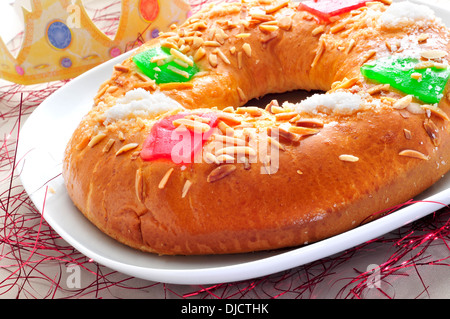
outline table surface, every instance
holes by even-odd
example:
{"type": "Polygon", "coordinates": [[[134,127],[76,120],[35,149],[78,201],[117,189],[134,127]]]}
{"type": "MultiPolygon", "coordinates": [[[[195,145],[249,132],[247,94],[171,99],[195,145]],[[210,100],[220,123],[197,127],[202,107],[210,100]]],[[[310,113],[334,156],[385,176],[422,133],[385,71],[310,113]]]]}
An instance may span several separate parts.
{"type": "MultiPolygon", "coordinates": [[[[45,84],[28,87],[17,85],[0,80],[0,241],[0,298],[167,298],[171,299],[224,298],[323,298],[450,298],[450,252],[447,243],[449,234],[447,224],[450,214],[450,210],[446,209],[363,245],[337,255],[286,271],[261,278],[257,278],[234,283],[224,283],[213,285],[183,285],[167,284],[139,279],[117,272],[88,259],[65,242],[46,224],[31,202],[20,183],[19,172],[15,171],[15,152],[21,126],[37,106],[66,82],[45,84]],[[386,265],[385,270],[379,274],[381,281],[375,290],[363,284],[366,278],[360,275],[374,265],[386,265]],[[25,98],[19,115],[20,98],[22,93],[25,98]],[[438,240],[427,240],[432,233],[438,240]]],[[[5,5],[14,2],[9,0],[0,4],[0,37],[11,40],[21,27],[13,15],[2,14],[5,5]]],[[[434,0],[424,2],[450,8],[450,0],[434,0]]],[[[191,0],[191,4],[198,5],[199,0],[191,0]]]]}

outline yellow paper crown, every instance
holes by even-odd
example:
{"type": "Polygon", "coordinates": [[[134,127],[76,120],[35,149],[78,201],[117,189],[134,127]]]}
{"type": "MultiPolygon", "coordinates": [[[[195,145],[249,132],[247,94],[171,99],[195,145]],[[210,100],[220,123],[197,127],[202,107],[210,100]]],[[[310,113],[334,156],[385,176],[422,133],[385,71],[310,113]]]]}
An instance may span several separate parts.
{"type": "Polygon", "coordinates": [[[148,40],[157,36],[160,31],[165,31],[174,23],[181,23],[189,16],[189,5],[183,0],[121,0],[121,13],[117,31],[113,39],[104,34],[91,20],[80,0],[31,0],[32,11],[22,8],[24,20],[24,40],[17,57],[13,56],[0,37],[0,77],[11,82],[26,85],[72,78],[105,61],[117,56],[134,47],[137,39],[148,40]]]}

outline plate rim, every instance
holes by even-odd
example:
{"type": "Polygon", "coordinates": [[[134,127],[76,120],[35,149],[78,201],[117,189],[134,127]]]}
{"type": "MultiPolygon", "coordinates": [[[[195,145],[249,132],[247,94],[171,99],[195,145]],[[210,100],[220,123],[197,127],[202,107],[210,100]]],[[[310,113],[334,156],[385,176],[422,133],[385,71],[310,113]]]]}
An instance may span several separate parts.
{"type": "MultiPolygon", "coordinates": [[[[450,187],[421,201],[409,205],[398,210],[393,213],[348,231],[306,246],[289,248],[284,252],[275,255],[241,263],[216,267],[192,269],[170,269],[150,268],[134,265],[106,257],[81,244],[51,218],[47,219],[39,204],[39,200],[27,184],[26,178],[21,173],[19,177],[25,190],[45,220],[60,236],[81,253],[101,264],[125,274],[147,280],[176,284],[192,285],[197,284],[212,284],[245,280],[273,274],[294,268],[343,251],[356,246],[413,222],[443,207],[450,204],[450,187]],[[251,267],[251,274],[243,271],[251,267]],[[317,249],[325,245],[327,249],[317,249]],[[390,226],[386,228],[387,222],[390,226]]],[[[19,141],[17,147],[17,156],[25,157],[29,150],[24,150],[23,133],[27,134],[30,126],[53,101],[58,99],[66,91],[105,69],[112,66],[132,54],[134,49],[99,65],[84,73],[58,89],[39,105],[29,116],[21,128],[19,141]]],[[[426,4],[434,10],[439,16],[445,15],[450,17],[450,10],[433,5],[426,4]]],[[[413,0],[413,2],[425,4],[421,1],[413,0]]]]}

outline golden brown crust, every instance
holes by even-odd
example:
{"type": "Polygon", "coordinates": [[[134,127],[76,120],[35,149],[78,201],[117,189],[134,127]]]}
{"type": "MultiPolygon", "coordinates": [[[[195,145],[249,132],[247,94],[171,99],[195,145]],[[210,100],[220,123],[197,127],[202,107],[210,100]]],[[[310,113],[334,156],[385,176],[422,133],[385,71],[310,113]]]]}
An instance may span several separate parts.
{"type": "MultiPolygon", "coordinates": [[[[377,217],[377,213],[410,199],[440,179],[450,168],[450,126],[445,114],[450,114],[448,97],[444,97],[439,105],[440,113],[428,111],[414,112],[393,107],[403,94],[365,81],[358,68],[369,59],[386,55],[395,49],[389,43],[396,43],[408,33],[412,36],[420,35],[413,27],[396,32],[383,30],[375,21],[376,15],[386,10],[383,4],[371,4],[371,14],[364,8],[343,16],[337,21],[320,27],[312,15],[295,9],[295,4],[283,6],[266,17],[255,17],[242,24],[249,15],[252,4],[238,3],[204,10],[173,31],[177,42],[187,34],[202,36],[202,41],[224,42],[217,46],[205,48],[205,57],[197,62],[204,73],[181,88],[161,87],[139,76],[130,59],[124,62],[125,70],[119,68],[100,90],[95,107],[77,128],[67,148],[63,172],[69,194],[82,213],[106,234],[134,248],[160,254],[217,254],[246,252],[301,245],[319,240],[345,231],[377,217]],[[240,138],[246,125],[264,133],[287,124],[303,129],[314,126],[317,131],[310,135],[299,135],[295,130],[280,137],[272,144],[279,149],[279,166],[273,167],[261,158],[251,163],[235,161],[229,164],[203,162],[181,165],[166,160],[144,161],[138,154],[156,119],[121,121],[104,125],[103,110],[111,106],[117,98],[136,87],[144,87],[151,91],[162,91],[189,109],[223,109],[241,121],[233,126],[240,138]],[[270,93],[282,92],[295,89],[341,91],[359,94],[369,101],[379,101],[379,106],[346,114],[295,114],[291,106],[269,108],[256,114],[246,113],[225,107],[243,105],[249,100],[270,93]],[[220,49],[230,63],[220,60],[216,67],[211,65],[208,54],[221,54],[215,49],[220,49]],[[262,20],[277,21],[277,28],[261,28],[262,20]]],[[[428,41],[416,45],[421,50],[437,49],[450,51],[447,29],[437,24],[421,27],[420,34],[428,33],[428,41]]],[[[144,45],[140,50],[159,44],[172,36],[168,34],[144,45]]],[[[196,52],[192,41],[190,53],[194,56],[196,52]]]]}

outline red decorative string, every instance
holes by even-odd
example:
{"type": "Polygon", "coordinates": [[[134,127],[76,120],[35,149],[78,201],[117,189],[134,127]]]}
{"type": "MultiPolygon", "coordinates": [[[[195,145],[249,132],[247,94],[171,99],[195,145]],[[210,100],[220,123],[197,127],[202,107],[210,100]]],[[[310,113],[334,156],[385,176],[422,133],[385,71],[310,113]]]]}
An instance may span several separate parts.
{"type": "MultiPolygon", "coordinates": [[[[41,85],[25,86],[8,83],[0,86],[0,126],[5,133],[0,138],[0,253],[0,298],[123,298],[136,297],[197,299],[284,298],[381,298],[385,299],[402,297],[413,298],[431,298],[435,297],[424,273],[450,265],[449,241],[450,237],[450,209],[445,207],[423,218],[386,235],[335,255],[273,275],[231,283],[187,286],[160,283],[143,280],[114,271],[89,259],[63,240],[45,221],[45,206],[38,208],[44,211],[42,216],[28,196],[20,182],[16,154],[16,145],[20,138],[20,127],[29,115],[50,95],[70,81],[60,81],[41,85]],[[80,285],[69,285],[70,269],[79,269],[82,280],[80,285]],[[401,292],[398,288],[411,283],[421,287],[415,292],[401,292]],[[372,255],[377,256],[373,260],[375,268],[368,270],[368,265],[357,261],[370,260],[372,255]]],[[[92,9],[92,18],[108,36],[113,37],[117,29],[120,12],[120,1],[115,1],[106,8],[92,9]]],[[[212,1],[206,0],[190,0],[192,12],[196,12],[212,1]]],[[[9,47],[17,51],[22,34],[9,47]]],[[[394,213],[404,205],[400,205],[382,213],[394,213]]]]}

